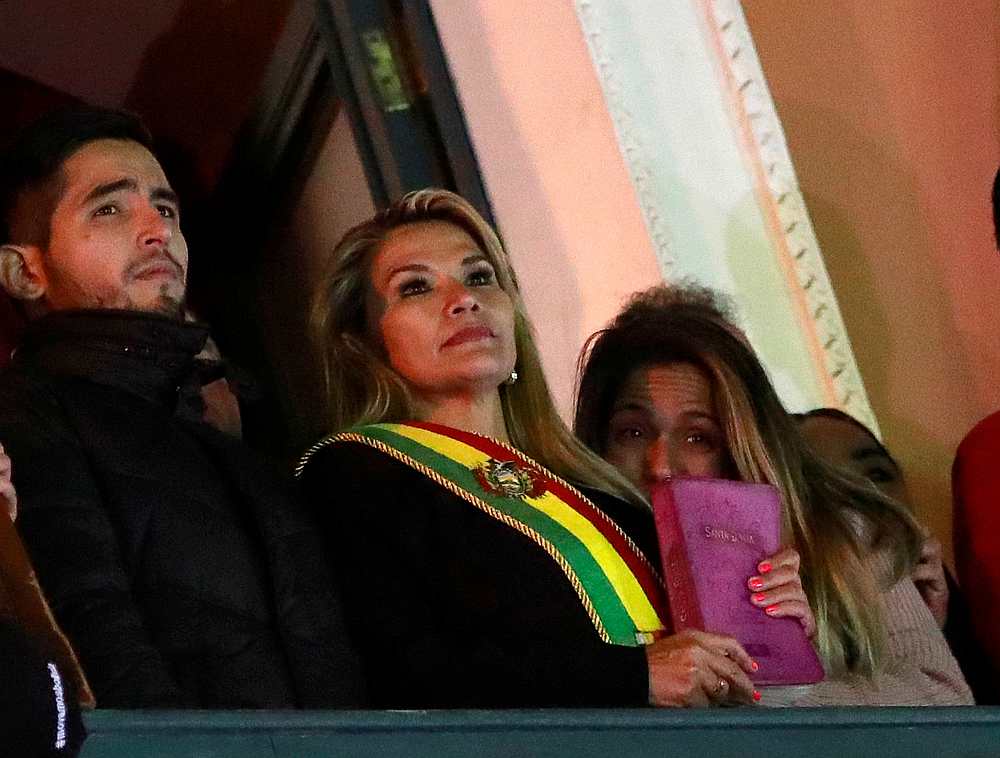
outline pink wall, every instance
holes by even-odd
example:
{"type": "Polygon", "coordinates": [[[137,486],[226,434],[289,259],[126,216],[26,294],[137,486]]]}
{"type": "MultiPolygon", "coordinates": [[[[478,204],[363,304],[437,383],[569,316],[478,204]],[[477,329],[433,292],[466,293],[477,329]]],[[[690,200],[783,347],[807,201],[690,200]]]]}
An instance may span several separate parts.
{"type": "Polygon", "coordinates": [[[949,468],[956,444],[979,418],[1000,407],[1000,258],[993,241],[989,191],[1000,153],[999,5],[993,0],[941,3],[934,0],[784,0],[743,0],[743,4],[786,134],[799,177],[866,385],[887,442],[905,467],[919,511],[943,538],[950,534],[949,468]]]}
{"type": "Polygon", "coordinates": [[[572,2],[513,0],[432,0],[431,4],[500,230],[509,247],[536,330],[549,381],[562,411],[569,414],[576,358],[584,339],[614,315],[626,295],[660,280],[654,254],[572,2]]]}

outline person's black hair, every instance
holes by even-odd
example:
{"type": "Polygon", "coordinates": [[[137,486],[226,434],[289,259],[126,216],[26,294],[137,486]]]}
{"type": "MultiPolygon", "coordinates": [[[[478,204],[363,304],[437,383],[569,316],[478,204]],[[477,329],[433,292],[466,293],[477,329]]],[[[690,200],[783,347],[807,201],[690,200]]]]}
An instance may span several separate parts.
{"type": "Polygon", "coordinates": [[[885,446],[877,437],[874,432],[861,422],[849,414],[836,408],[822,407],[802,413],[791,414],[800,424],[811,418],[827,418],[848,423],[867,435],[873,444],[885,458],[889,460],[901,474],[902,469],[898,462],[885,446]]]}
{"type": "Polygon", "coordinates": [[[137,115],[124,111],[93,106],[73,106],[48,113],[24,129],[0,157],[0,244],[31,244],[48,248],[52,214],[63,190],[62,168],[66,160],[91,141],[108,139],[132,141],[152,150],[152,137],[137,115]]]}

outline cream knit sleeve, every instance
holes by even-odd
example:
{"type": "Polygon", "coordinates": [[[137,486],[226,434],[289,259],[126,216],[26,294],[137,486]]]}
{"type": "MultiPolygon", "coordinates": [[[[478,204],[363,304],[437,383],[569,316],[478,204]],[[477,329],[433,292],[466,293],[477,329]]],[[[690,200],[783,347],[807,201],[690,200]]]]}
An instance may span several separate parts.
{"type": "MultiPolygon", "coordinates": [[[[761,704],[774,706],[955,705],[973,705],[974,701],[958,665],[933,617],[908,576],[883,593],[885,618],[888,636],[888,649],[882,666],[872,679],[855,675],[838,678],[829,678],[815,685],[804,687],[763,689],[761,704]]],[[[891,574],[891,559],[883,551],[872,555],[876,575],[888,579],[891,574]]]]}

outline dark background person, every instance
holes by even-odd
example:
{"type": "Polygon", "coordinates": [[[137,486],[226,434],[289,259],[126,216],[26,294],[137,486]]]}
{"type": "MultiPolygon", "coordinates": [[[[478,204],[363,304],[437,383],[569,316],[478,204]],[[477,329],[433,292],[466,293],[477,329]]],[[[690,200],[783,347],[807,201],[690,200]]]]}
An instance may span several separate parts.
{"type": "MultiPolygon", "coordinates": [[[[964,438],[957,449],[952,471],[953,507],[953,539],[956,570],[968,603],[977,641],[985,652],[995,676],[1000,680],[1000,410],[979,422],[964,438]]],[[[992,203],[995,237],[1000,252],[1000,169],[995,176],[992,189],[992,203]]]]}
{"type": "MultiPolygon", "coordinates": [[[[959,581],[968,600],[977,639],[989,658],[992,670],[1000,673],[1000,410],[980,421],[964,438],[956,451],[951,473],[951,480],[954,505],[954,532],[955,564],[959,581]]],[[[993,227],[998,249],[1000,252],[1000,169],[993,178],[993,227]]]]}
{"type": "Polygon", "coordinates": [[[223,358],[213,338],[209,336],[202,351],[195,357],[200,367],[202,385],[200,395],[204,408],[201,418],[209,425],[235,438],[242,439],[242,415],[240,397],[250,385],[250,381],[243,373],[223,358]]]}
{"type": "MultiPolygon", "coordinates": [[[[71,644],[55,621],[51,610],[40,588],[32,565],[14,525],[13,516],[8,519],[0,511],[0,619],[29,637],[36,652],[53,662],[70,681],[70,688],[80,706],[89,709],[94,707],[94,697],[71,644]]],[[[8,468],[7,473],[0,473],[0,483],[6,484],[9,492],[13,494],[8,468]]],[[[16,494],[7,501],[16,501],[16,494]]]]}
{"type": "MultiPolygon", "coordinates": [[[[770,484],[779,490],[784,508],[783,539],[801,554],[801,570],[818,629],[815,642],[828,674],[824,682],[802,688],[769,688],[763,701],[795,705],[917,705],[972,704],[971,694],[935,622],[908,576],[918,556],[922,534],[905,508],[828,466],[806,445],[747,340],[711,290],[689,286],[661,286],[636,294],[608,327],[592,336],[582,357],[575,426],[582,440],[623,472],[638,487],[647,489],[666,476],[704,476],[770,484]]],[[[762,608],[777,602],[770,591],[750,600],[762,608]]]]}
{"type": "MultiPolygon", "coordinates": [[[[213,337],[209,334],[202,349],[195,358],[201,386],[200,390],[201,420],[222,432],[239,439],[243,437],[242,401],[253,401],[257,399],[254,383],[247,373],[223,357],[213,337]]],[[[189,322],[199,322],[198,318],[190,308],[185,308],[184,319],[189,322]]],[[[197,405],[196,399],[191,398],[192,406],[197,405]]]]}
{"type": "Polygon", "coordinates": [[[3,673],[3,683],[0,687],[0,755],[30,758],[77,756],[85,738],[85,732],[72,683],[57,663],[42,656],[27,634],[0,614],[0,669],[3,673]]]}
{"type": "MultiPolygon", "coordinates": [[[[997,675],[989,664],[988,658],[975,638],[968,604],[956,581],[944,566],[940,542],[929,535],[924,540],[919,561],[914,568],[911,577],[942,630],[978,704],[997,704],[1000,700],[1000,688],[997,675]]],[[[909,495],[903,471],[889,451],[866,426],[851,416],[835,408],[819,408],[796,416],[803,435],[815,451],[831,464],[868,482],[898,502],[908,506],[909,495]]]]}
{"type": "Polygon", "coordinates": [[[347,623],[361,652],[372,700],[380,708],[689,705],[753,703],[752,661],[732,638],[692,631],[663,636],[663,585],[652,581],[658,561],[652,514],[639,493],[576,440],[559,418],[549,394],[510,262],[494,232],[464,199],[443,190],[427,190],[407,195],[371,220],[349,231],[332,253],[315,300],[315,324],[329,380],[329,421],[334,434],[311,447],[300,465],[302,487],[315,512],[343,585],[347,623]],[[639,619],[620,619],[619,637],[585,584],[591,553],[578,547],[594,537],[607,540],[606,558],[617,568],[600,575],[613,588],[635,581],[639,619]],[[580,529],[581,539],[563,546],[561,529],[580,529]],[[420,422],[372,429],[375,422],[420,422]],[[570,514],[558,502],[575,503],[570,514]]]}
{"type": "Polygon", "coordinates": [[[0,435],[16,463],[13,475],[19,498],[18,527],[57,620],[75,648],[100,707],[270,707],[354,705],[360,700],[354,655],[344,642],[339,609],[309,521],[287,494],[284,480],[240,442],[202,423],[196,357],[207,337],[205,327],[182,321],[188,256],[177,199],[151,149],[149,134],[133,115],[96,108],[80,108],[52,113],[28,129],[3,158],[0,193],[0,282],[30,319],[10,367],[0,375],[0,435]]]}
{"type": "Polygon", "coordinates": [[[1000,704],[1000,412],[984,419],[966,436],[958,448],[952,471],[953,497],[953,532],[955,565],[977,647],[983,653],[982,674],[976,678],[984,680],[982,702],[1000,704]]]}
{"type": "Polygon", "coordinates": [[[13,526],[16,511],[17,495],[11,480],[11,463],[0,445],[0,671],[3,675],[0,690],[0,755],[23,756],[75,756],[85,736],[80,714],[81,699],[91,708],[89,689],[73,653],[61,632],[54,624],[13,526]]]}
{"type": "MultiPolygon", "coordinates": [[[[835,408],[820,408],[801,414],[794,414],[803,435],[813,449],[825,460],[834,466],[869,482],[894,500],[908,506],[910,499],[902,469],[887,449],[868,428],[846,413],[835,408]]],[[[920,558],[913,570],[911,577],[940,627],[945,628],[947,623],[950,590],[943,564],[941,542],[927,533],[922,544],[920,558]]]]}

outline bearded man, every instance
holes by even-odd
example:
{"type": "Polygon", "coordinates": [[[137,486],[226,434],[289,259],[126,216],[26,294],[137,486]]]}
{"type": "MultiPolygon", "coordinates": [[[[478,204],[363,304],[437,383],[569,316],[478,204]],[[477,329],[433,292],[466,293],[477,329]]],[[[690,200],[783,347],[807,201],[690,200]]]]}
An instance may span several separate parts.
{"type": "Polygon", "coordinates": [[[240,441],[203,423],[195,358],[205,343],[208,330],[183,318],[188,256],[178,200],[153,152],[149,134],[138,119],[124,112],[86,107],[51,114],[29,128],[11,148],[0,167],[0,284],[20,305],[29,323],[9,368],[0,377],[0,436],[12,460],[20,510],[17,525],[57,620],[75,648],[100,707],[324,707],[357,705],[361,698],[356,658],[345,640],[334,585],[310,523],[286,491],[283,479],[240,441]]]}

